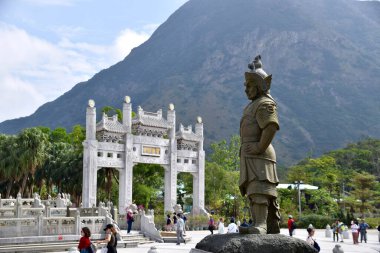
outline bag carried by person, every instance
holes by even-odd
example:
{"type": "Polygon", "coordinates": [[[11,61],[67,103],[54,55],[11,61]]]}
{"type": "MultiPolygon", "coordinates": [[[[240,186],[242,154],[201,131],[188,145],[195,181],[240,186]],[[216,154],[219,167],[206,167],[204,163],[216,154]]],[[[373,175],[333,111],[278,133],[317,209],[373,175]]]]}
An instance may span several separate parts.
{"type": "Polygon", "coordinates": [[[97,252],[97,248],[96,245],[91,242],[90,247],[90,248],[92,252],[92,253],[96,253],[97,252]]]}
{"type": "Polygon", "coordinates": [[[319,252],[320,252],[320,247],[318,243],[314,240],[314,244],[313,245],[315,249],[319,252]]]}
{"type": "Polygon", "coordinates": [[[107,247],[104,247],[102,248],[100,253],[107,253],[108,251],[107,247]]]}
{"type": "Polygon", "coordinates": [[[296,222],[294,220],[291,225],[291,229],[293,230],[297,228],[296,222]]]}

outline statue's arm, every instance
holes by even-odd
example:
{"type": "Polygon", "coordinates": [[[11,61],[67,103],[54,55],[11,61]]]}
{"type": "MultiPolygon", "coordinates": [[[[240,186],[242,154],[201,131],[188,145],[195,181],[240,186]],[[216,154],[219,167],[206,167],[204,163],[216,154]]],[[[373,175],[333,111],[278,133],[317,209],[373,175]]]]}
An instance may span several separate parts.
{"type": "Polygon", "coordinates": [[[265,152],[265,151],[271,143],[278,129],[278,125],[274,123],[270,123],[263,129],[261,137],[259,142],[252,143],[248,143],[245,148],[245,150],[246,154],[255,155],[257,155],[265,152]]]}

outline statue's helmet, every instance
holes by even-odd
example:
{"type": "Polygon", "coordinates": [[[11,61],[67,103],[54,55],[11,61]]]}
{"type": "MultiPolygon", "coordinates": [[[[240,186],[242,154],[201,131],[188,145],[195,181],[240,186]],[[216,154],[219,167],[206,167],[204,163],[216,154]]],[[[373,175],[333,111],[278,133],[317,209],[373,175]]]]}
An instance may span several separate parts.
{"type": "Polygon", "coordinates": [[[253,82],[257,84],[259,89],[262,93],[269,93],[270,87],[271,85],[272,75],[268,75],[262,68],[262,63],[260,54],[254,58],[253,62],[248,64],[248,68],[251,70],[247,72],[245,72],[245,78],[246,82],[253,82]]]}

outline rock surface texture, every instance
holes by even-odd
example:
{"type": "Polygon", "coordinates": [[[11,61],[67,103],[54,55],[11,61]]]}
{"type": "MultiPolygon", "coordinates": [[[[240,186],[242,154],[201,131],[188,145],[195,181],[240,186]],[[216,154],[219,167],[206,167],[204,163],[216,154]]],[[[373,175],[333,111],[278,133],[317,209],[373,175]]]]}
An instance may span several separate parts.
{"type": "Polygon", "coordinates": [[[316,251],[304,241],[299,239],[279,234],[265,235],[252,235],[230,234],[218,235],[209,235],[196,245],[196,249],[202,250],[207,252],[220,253],[252,253],[256,252],[263,253],[275,253],[279,252],[284,253],[315,253],[316,251]]]}

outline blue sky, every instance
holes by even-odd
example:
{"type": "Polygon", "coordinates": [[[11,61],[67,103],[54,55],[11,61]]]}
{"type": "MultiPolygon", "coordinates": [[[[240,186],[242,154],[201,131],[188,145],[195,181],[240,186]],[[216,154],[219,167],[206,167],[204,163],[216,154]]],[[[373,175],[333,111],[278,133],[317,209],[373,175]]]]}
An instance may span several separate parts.
{"type": "Polygon", "coordinates": [[[41,105],[56,98],[73,87],[76,83],[87,80],[102,69],[110,66],[123,59],[129,54],[130,50],[147,40],[157,27],[161,24],[177,9],[188,0],[97,0],[93,1],[87,0],[0,0],[0,122],[7,119],[30,115],[41,105]]]}

